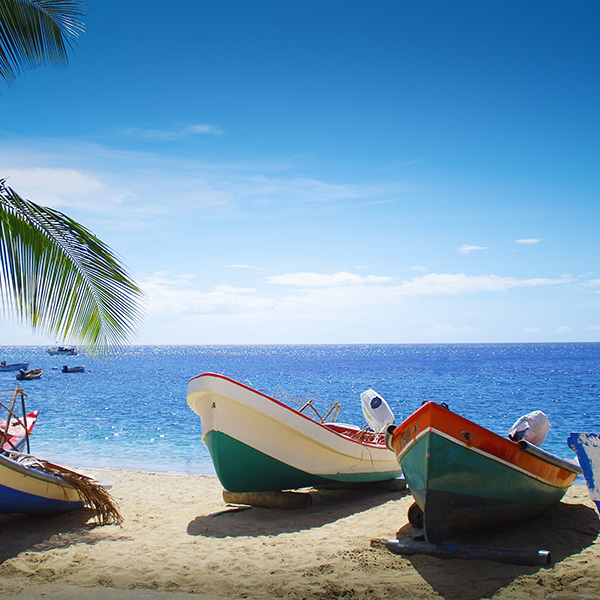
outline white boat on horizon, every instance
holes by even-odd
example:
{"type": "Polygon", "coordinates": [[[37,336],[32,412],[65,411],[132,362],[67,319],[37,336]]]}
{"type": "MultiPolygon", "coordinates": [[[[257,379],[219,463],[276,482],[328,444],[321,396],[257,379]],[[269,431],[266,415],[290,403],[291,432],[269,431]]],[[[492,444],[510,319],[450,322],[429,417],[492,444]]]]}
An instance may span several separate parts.
{"type": "Polygon", "coordinates": [[[13,363],[8,363],[4,360],[0,362],[0,372],[6,371],[10,371],[21,370],[21,369],[26,370],[29,364],[29,361],[25,362],[13,363]]]}
{"type": "Polygon", "coordinates": [[[56,355],[70,356],[77,355],[77,351],[75,347],[69,347],[59,346],[56,348],[51,348],[47,349],[47,353],[53,356],[56,355]]]}

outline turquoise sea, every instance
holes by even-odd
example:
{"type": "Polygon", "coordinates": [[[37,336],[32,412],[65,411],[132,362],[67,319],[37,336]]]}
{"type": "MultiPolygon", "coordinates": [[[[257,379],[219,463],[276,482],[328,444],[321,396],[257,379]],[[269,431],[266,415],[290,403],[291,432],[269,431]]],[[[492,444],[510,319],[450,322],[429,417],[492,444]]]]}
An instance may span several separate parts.
{"type": "MultiPolygon", "coordinates": [[[[565,443],[570,432],[600,430],[600,343],[559,343],[555,344],[360,345],[133,346],[105,361],[81,354],[72,357],[50,356],[42,346],[0,346],[0,359],[10,362],[30,361],[30,367],[45,370],[41,380],[19,382],[26,393],[27,410],[39,409],[41,414],[31,440],[31,453],[43,459],[78,467],[100,467],[207,474],[214,474],[210,456],[201,439],[201,420],[187,407],[186,394],[188,379],[206,371],[224,374],[270,395],[281,396],[280,391],[298,397],[309,391],[344,406],[338,420],[363,425],[359,393],[372,387],[389,402],[398,423],[427,400],[449,403],[450,409],[503,435],[519,416],[536,409],[544,410],[553,424],[543,448],[568,459],[575,456],[565,443]],[[74,365],[85,364],[86,372],[67,374],[60,371],[63,364],[74,365]]],[[[0,387],[4,396],[17,385],[15,372],[1,372],[0,387]]]]}

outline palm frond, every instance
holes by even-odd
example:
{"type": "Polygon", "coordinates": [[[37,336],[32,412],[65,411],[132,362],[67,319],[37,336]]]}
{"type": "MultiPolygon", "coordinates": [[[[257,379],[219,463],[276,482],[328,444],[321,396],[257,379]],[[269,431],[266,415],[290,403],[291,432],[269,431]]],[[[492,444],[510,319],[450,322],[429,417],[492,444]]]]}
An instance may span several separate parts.
{"type": "Polygon", "coordinates": [[[23,70],[47,64],[66,65],[68,62],[68,51],[71,47],[70,40],[79,36],[84,30],[83,19],[86,7],[85,3],[75,0],[0,0],[0,74],[10,85],[23,70]]]}
{"type": "Polygon", "coordinates": [[[84,344],[95,350],[100,351],[122,346],[136,330],[141,320],[142,293],[110,248],[83,226],[59,211],[38,205],[21,197],[0,179],[0,302],[5,313],[16,314],[22,322],[30,324],[34,329],[59,339],[84,344]]]}

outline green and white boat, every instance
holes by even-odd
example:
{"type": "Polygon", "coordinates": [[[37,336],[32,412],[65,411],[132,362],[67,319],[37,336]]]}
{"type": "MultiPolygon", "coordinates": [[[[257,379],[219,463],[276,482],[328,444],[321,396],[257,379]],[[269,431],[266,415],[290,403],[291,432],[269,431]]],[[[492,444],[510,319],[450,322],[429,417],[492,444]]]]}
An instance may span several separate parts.
{"type": "Polygon", "coordinates": [[[325,421],[332,415],[321,418],[308,401],[299,411],[276,399],[219,374],[205,373],[189,380],[187,402],[192,410],[200,416],[202,424],[202,439],[210,451],[217,475],[224,488],[230,492],[254,492],[277,491],[342,482],[374,482],[395,479],[402,474],[393,452],[386,447],[383,434],[351,425],[325,421]]]}
{"type": "Polygon", "coordinates": [[[409,521],[422,529],[427,543],[438,544],[470,530],[502,524],[536,515],[550,508],[560,501],[582,470],[576,463],[548,453],[525,439],[516,440],[501,436],[449,410],[447,406],[428,401],[397,427],[388,427],[387,443],[394,451],[415,501],[409,512],[409,521]]]}

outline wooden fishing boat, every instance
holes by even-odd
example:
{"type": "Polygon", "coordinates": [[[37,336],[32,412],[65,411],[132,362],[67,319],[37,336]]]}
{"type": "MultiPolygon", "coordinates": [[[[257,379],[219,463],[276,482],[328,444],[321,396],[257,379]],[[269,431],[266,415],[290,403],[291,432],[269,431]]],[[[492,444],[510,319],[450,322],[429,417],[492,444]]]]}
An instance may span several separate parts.
{"type": "Polygon", "coordinates": [[[28,380],[39,379],[43,373],[43,369],[33,369],[28,371],[20,370],[16,375],[16,380],[28,380]]]}
{"type": "Polygon", "coordinates": [[[473,529],[524,518],[543,512],[560,501],[581,470],[576,464],[546,452],[524,440],[517,442],[497,434],[452,412],[444,405],[428,401],[400,425],[389,427],[386,441],[395,454],[416,503],[409,511],[409,522],[422,527],[426,541],[436,544],[473,529]]]}
{"type": "Polygon", "coordinates": [[[63,478],[43,468],[43,464],[32,457],[16,454],[11,455],[0,453],[0,513],[39,514],[56,514],[65,513],[83,506],[83,502],[76,488],[63,478]]]}
{"type": "Polygon", "coordinates": [[[92,509],[96,514],[98,524],[121,523],[122,518],[116,505],[106,490],[106,485],[84,475],[30,455],[17,452],[25,443],[29,453],[29,435],[37,419],[38,411],[33,411],[26,415],[25,402],[26,395],[18,386],[11,394],[9,402],[0,402],[0,409],[6,411],[7,416],[0,424],[0,513],[9,514],[46,515],[64,513],[86,506],[92,509]],[[19,404],[22,411],[22,416],[18,416],[16,412],[19,404]]]}
{"type": "Polygon", "coordinates": [[[600,433],[571,433],[568,439],[568,444],[576,453],[585,478],[591,499],[595,504],[600,513],[600,433]]]}
{"type": "Polygon", "coordinates": [[[384,435],[364,430],[352,425],[326,422],[332,415],[321,416],[308,401],[299,411],[280,401],[224,376],[205,372],[189,381],[187,401],[191,409],[200,416],[202,424],[202,439],[210,451],[217,475],[224,488],[230,492],[259,492],[287,490],[310,486],[344,482],[369,482],[390,480],[399,477],[401,473],[394,456],[385,445],[384,435]],[[316,413],[315,419],[307,416],[316,413]]]}
{"type": "Polygon", "coordinates": [[[0,452],[0,514],[50,515],[66,513],[86,506],[94,511],[97,524],[120,524],[123,519],[116,504],[107,490],[107,484],[103,484],[96,480],[66,468],[29,455],[9,452],[0,452]]]}
{"type": "Polygon", "coordinates": [[[9,363],[8,365],[5,360],[0,362],[0,372],[7,371],[13,371],[22,369],[26,370],[30,362],[9,363]]]}

